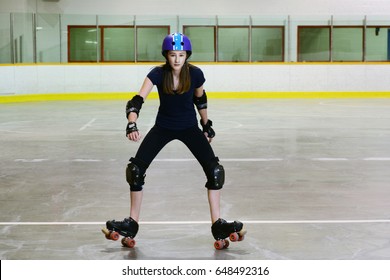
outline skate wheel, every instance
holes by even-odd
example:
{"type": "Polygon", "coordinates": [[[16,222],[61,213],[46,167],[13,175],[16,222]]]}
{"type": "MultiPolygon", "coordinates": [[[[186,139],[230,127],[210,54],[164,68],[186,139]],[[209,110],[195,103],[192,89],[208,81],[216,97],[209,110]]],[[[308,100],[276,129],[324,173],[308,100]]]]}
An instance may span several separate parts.
{"type": "Polygon", "coordinates": [[[123,246],[130,248],[133,248],[134,247],[136,243],[135,240],[128,237],[124,237],[126,238],[123,238],[121,242],[123,246]]]}
{"type": "Polygon", "coordinates": [[[108,230],[104,228],[100,231],[102,231],[106,238],[106,239],[110,239],[110,236],[109,238],[110,234],[110,230],[109,232],[108,230]]]}
{"type": "Polygon", "coordinates": [[[222,240],[218,240],[214,242],[214,245],[215,249],[220,250],[224,248],[224,241],[222,240]]]}
{"type": "Polygon", "coordinates": [[[117,241],[120,237],[119,233],[118,233],[114,231],[112,231],[109,236],[109,240],[110,239],[114,241],[117,241]]]}
{"type": "Polygon", "coordinates": [[[235,233],[231,233],[229,237],[230,241],[234,242],[239,241],[240,235],[239,237],[238,233],[234,232],[235,233]]]}
{"type": "Polygon", "coordinates": [[[107,230],[109,229],[104,228],[100,231],[102,231],[106,238],[106,239],[110,240],[111,239],[110,234],[111,236],[111,231],[107,230]]]}
{"type": "Polygon", "coordinates": [[[220,250],[228,248],[229,244],[229,241],[227,240],[218,240],[216,241],[215,241],[214,245],[215,249],[220,250]]]}
{"type": "Polygon", "coordinates": [[[238,237],[239,235],[238,241],[240,241],[244,240],[245,236],[245,234],[248,232],[244,229],[243,229],[239,232],[238,233],[238,237]]]}

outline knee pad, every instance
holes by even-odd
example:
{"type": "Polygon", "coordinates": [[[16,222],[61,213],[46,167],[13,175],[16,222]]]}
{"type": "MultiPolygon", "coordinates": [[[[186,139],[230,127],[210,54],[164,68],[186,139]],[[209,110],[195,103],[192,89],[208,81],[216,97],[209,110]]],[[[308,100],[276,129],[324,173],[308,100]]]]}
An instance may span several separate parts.
{"type": "Polygon", "coordinates": [[[141,191],[143,188],[145,175],[143,171],[141,171],[140,167],[136,164],[132,162],[131,162],[127,165],[126,172],[126,179],[130,186],[130,190],[133,191],[141,191]]]}
{"type": "Polygon", "coordinates": [[[225,180],[225,172],[223,166],[221,165],[218,162],[210,168],[208,169],[207,178],[208,180],[206,184],[206,188],[212,190],[217,190],[222,188],[224,184],[225,180]]]}

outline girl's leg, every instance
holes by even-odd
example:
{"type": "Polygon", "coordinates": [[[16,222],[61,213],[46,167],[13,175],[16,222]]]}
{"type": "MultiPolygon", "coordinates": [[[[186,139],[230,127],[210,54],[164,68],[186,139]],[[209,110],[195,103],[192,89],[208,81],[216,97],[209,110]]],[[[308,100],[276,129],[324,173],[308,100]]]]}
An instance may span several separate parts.
{"type": "MultiPolygon", "coordinates": [[[[164,130],[155,126],[148,133],[145,137],[140,146],[136,154],[135,159],[143,164],[145,166],[139,166],[140,170],[142,170],[142,174],[145,174],[146,170],[157,155],[166,144],[172,140],[171,136],[164,130]]],[[[142,190],[138,191],[130,191],[130,217],[138,222],[139,220],[142,201],[143,195],[143,191],[142,190]]]]}
{"type": "Polygon", "coordinates": [[[208,190],[207,192],[210,209],[210,213],[212,225],[213,224],[220,218],[220,190],[208,190]]]}
{"type": "MultiPolygon", "coordinates": [[[[133,180],[131,170],[130,171],[130,177],[128,173],[129,168],[126,171],[126,177],[130,186],[130,218],[126,218],[122,221],[111,220],[106,222],[107,229],[111,231],[115,231],[124,236],[134,238],[138,232],[139,227],[138,223],[140,216],[140,211],[142,202],[143,194],[142,188],[143,180],[133,180]]],[[[146,136],[141,144],[135,157],[130,159],[131,163],[128,166],[132,164],[132,168],[138,167],[138,170],[136,176],[144,176],[145,172],[152,161],[158,153],[169,141],[169,133],[163,130],[153,127],[146,136]]]]}
{"type": "MultiPolygon", "coordinates": [[[[216,159],[217,159],[212,148],[210,144],[201,130],[196,126],[193,130],[188,130],[180,140],[188,147],[198,161],[202,166],[207,176],[207,170],[211,162],[217,162],[216,159]]],[[[210,213],[212,224],[220,218],[220,197],[221,193],[220,189],[216,190],[212,189],[207,189],[207,195],[210,209],[210,213]]]]}
{"type": "Polygon", "coordinates": [[[131,202],[130,211],[130,217],[131,217],[137,222],[139,221],[141,205],[142,204],[143,192],[144,191],[131,191],[130,194],[130,204],[131,202]]]}

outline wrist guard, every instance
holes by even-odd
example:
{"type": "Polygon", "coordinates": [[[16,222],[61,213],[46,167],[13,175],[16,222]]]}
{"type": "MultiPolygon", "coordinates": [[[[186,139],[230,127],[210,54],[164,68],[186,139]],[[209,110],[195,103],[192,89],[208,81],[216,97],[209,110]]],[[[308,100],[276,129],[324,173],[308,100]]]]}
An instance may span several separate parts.
{"type": "Polygon", "coordinates": [[[203,132],[206,133],[209,138],[211,138],[215,137],[215,132],[212,127],[212,121],[210,120],[208,120],[206,124],[203,124],[201,120],[200,119],[200,123],[203,129],[203,132]]]}
{"type": "Polygon", "coordinates": [[[138,130],[137,126],[135,122],[129,122],[126,127],[126,137],[131,133],[137,131],[138,131],[138,130]]]}

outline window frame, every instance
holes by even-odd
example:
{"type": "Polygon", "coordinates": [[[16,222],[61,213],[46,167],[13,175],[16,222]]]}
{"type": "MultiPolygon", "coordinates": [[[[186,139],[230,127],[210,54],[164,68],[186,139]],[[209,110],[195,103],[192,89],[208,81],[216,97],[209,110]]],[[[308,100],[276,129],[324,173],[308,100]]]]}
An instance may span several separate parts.
{"type": "Polygon", "coordinates": [[[336,25],[331,28],[331,35],[330,33],[331,39],[331,62],[347,62],[345,63],[352,62],[364,62],[365,58],[365,51],[366,53],[365,46],[365,38],[366,34],[365,33],[364,26],[358,25],[336,25]],[[334,58],[334,37],[333,35],[334,29],[340,29],[338,28],[351,29],[357,29],[357,28],[361,29],[362,33],[362,40],[361,44],[362,48],[362,55],[361,60],[339,60],[335,61],[334,58]]]}
{"type": "Polygon", "coordinates": [[[217,62],[228,63],[237,63],[250,62],[250,58],[251,56],[250,51],[251,53],[250,39],[251,33],[250,35],[251,27],[250,25],[224,25],[222,26],[217,26],[217,32],[216,36],[217,36],[216,56],[216,60],[217,62]],[[247,44],[248,42],[248,48],[247,50],[248,54],[248,58],[245,62],[245,60],[240,61],[226,60],[220,60],[219,53],[220,53],[219,44],[220,46],[219,39],[220,29],[247,29],[248,31],[248,39],[247,44]]]}
{"type": "Polygon", "coordinates": [[[170,34],[170,25],[141,25],[137,26],[129,25],[98,25],[100,26],[92,25],[68,25],[68,30],[67,39],[68,37],[67,46],[67,62],[70,63],[114,63],[119,62],[117,63],[146,62],[160,62],[162,61],[142,60],[138,60],[138,55],[137,49],[138,51],[138,46],[137,35],[139,28],[167,28],[167,33],[165,34],[170,34]],[[106,60],[104,56],[104,30],[107,28],[134,28],[134,59],[129,61],[114,61],[106,60]],[[97,55],[101,55],[94,60],[87,61],[75,60],[71,59],[71,30],[76,28],[97,29],[100,34],[100,45],[98,41],[97,51],[97,55]]]}
{"type": "Polygon", "coordinates": [[[390,36],[388,36],[387,41],[387,60],[367,60],[367,44],[368,40],[367,31],[369,29],[375,28],[375,29],[379,28],[379,29],[383,28],[387,30],[387,31],[389,35],[390,29],[390,25],[367,25],[364,32],[365,36],[365,44],[364,49],[365,61],[368,62],[390,62],[390,36]]]}
{"type": "Polygon", "coordinates": [[[365,62],[366,46],[365,47],[366,34],[365,27],[361,25],[334,25],[336,26],[328,25],[297,25],[297,62],[306,62],[301,59],[301,51],[300,33],[303,28],[324,28],[329,29],[329,60],[312,60],[308,62],[347,62],[345,63],[352,62],[365,62]],[[357,28],[362,30],[362,55],[361,60],[340,60],[334,61],[334,29],[344,28],[357,29],[357,28]]]}
{"type": "Polygon", "coordinates": [[[329,43],[328,60],[312,60],[308,62],[331,62],[332,60],[332,27],[328,25],[314,25],[306,26],[308,25],[303,25],[301,26],[297,26],[297,62],[306,62],[302,60],[301,59],[301,50],[302,46],[300,40],[300,32],[301,34],[303,28],[311,28],[309,29],[320,28],[329,29],[329,43]]]}
{"type": "MultiPolygon", "coordinates": [[[[167,30],[166,35],[169,34],[170,34],[170,26],[168,25],[137,25],[135,31],[135,62],[156,62],[160,63],[163,61],[149,60],[139,60],[138,57],[139,52],[138,51],[138,29],[141,28],[166,28],[167,30]]],[[[161,51],[160,52],[161,54],[161,51]]]]}
{"type": "MultiPolygon", "coordinates": [[[[92,25],[68,25],[67,28],[68,28],[67,37],[67,62],[70,63],[97,63],[98,61],[98,57],[93,61],[88,61],[72,60],[71,57],[71,29],[78,28],[84,28],[82,29],[93,28],[99,30],[100,28],[100,26],[92,25]]],[[[98,52],[102,50],[98,50],[97,53],[98,56],[98,52]]],[[[95,31],[98,32],[100,31],[95,31]]]]}
{"type": "MultiPolygon", "coordinates": [[[[115,60],[116,61],[105,60],[105,46],[104,33],[105,29],[110,28],[130,28],[134,29],[134,34],[136,31],[136,30],[135,26],[125,25],[113,25],[115,26],[107,25],[102,25],[98,27],[101,27],[101,42],[100,55],[101,59],[99,62],[113,63],[118,62],[118,63],[125,62],[135,62],[135,56],[134,54],[133,60],[127,61],[128,60],[123,61],[119,61],[115,60]]],[[[135,37],[135,33],[134,36],[135,37]]],[[[135,40],[135,38],[133,39],[135,40]]],[[[134,49],[134,46],[133,47],[134,49]]]]}
{"type": "Polygon", "coordinates": [[[250,45],[250,62],[259,63],[281,62],[283,62],[285,61],[285,26],[279,25],[267,26],[269,25],[254,25],[250,27],[250,36],[251,40],[250,45]],[[254,62],[253,59],[253,32],[252,34],[253,29],[257,29],[258,28],[277,29],[281,29],[282,33],[282,37],[281,48],[282,52],[281,54],[282,56],[280,61],[268,60],[270,61],[258,61],[254,62]]]}
{"type": "MultiPolygon", "coordinates": [[[[217,56],[217,26],[213,25],[183,25],[183,33],[186,34],[186,28],[197,28],[195,27],[204,28],[213,28],[213,49],[214,57],[212,62],[216,62],[217,56]]],[[[209,61],[197,61],[197,60],[194,62],[211,62],[209,61]]]]}

